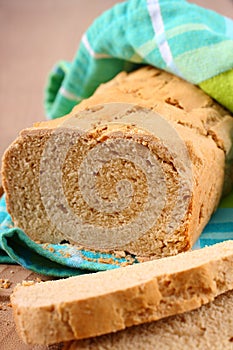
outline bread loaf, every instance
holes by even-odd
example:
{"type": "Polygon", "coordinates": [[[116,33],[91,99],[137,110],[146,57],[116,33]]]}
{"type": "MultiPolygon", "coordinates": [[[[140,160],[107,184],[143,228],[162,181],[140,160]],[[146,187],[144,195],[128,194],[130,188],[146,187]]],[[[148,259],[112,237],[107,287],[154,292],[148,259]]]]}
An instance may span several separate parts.
{"type": "Polygon", "coordinates": [[[230,291],[219,296],[213,301],[205,305],[198,309],[151,323],[132,327],[120,332],[80,341],[74,341],[64,345],[63,350],[136,350],[187,350],[233,350],[233,321],[232,317],[233,311],[233,292],[230,291]]]}
{"type": "Polygon", "coordinates": [[[35,344],[50,344],[63,341],[86,338],[117,331],[135,325],[156,320],[197,308],[211,301],[218,295],[233,288],[233,241],[229,241],[191,252],[182,253],[172,257],[164,258],[107,271],[60,280],[44,282],[32,285],[16,287],[11,297],[15,321],[19,334],[26,343],[35,344]]]}
{"type": "Polygon", "coordinates": [[[88,249],[114,251],[125,251],[138,257],[162,257],[176,254],[190,249],[204,228],[218,204],[222,193],[224,182],[229,185],[231,174],[231,158],[232,144],[231,139],[233,120],[229,113],[218,105],[213,100],[197,87],[170,74],[151,67],[144,67],[130,74],[122,73],[110,82],[99,87],[93,96],[85,100],[73,109],[70,115],[53,121],[38,123],[32,128],[24,130],[5,153],[3,160],[3,183],[6,194],[7,207],[16,225],[24,230],[33,240],[49,243],[58,243],[65,240],[88,249]]]}

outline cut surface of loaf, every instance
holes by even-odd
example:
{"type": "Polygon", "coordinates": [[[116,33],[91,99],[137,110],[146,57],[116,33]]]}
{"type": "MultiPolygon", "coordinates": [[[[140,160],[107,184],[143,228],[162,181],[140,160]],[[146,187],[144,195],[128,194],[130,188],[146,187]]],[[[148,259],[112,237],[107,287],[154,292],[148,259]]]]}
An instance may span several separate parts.
{"type": "Polygon", "coordinates": [[[151,67],[145,67],[129,74],[122,73],[110,82],[101,86],[93,96],[79,104],[69,116],[48,122],[39,123],[32,128],[24,130],[6,152],[3,161],[3,182],[8,210],[15,224],[21,228],[34,240],[47,243],[58,243],[65,240],[89,249],[113,251],[122,250],[139,257],[161,257],[175,254],[190,249],[202,231],[219,202],[224,182],[229,175],[231,151],[232,146],[231,139],[233,120],[231,116],[198,88],[170,74],[151,67]],[[146,121],[151,112],[155,113],[151,126],[144,127],[138,121],[146,121]],[[125,229],[128,240],[115,240],[110,244],[114,232],[122,236],[125,229]],[[80,135],[82,121],[88,121],[91,126],[85,134],[80,135]],[[67,136],[73,135],[68,149],[63,148],[67,136]],[[164,140],[159,137],[166,127],[170,129],[164,140]],[[79,169],[86,164],[86,173],[81,177],[79,169]],[[105,147],[105,156],[101,155],[101,146],[105,147]],[[89,238],[92,235],[90,229],[94,227],[92,243],[89,238]],[[74,222],[68,218],[69,214],[74,216],[74,222]],[[77,227],[76,218],[83,224],[77,227]],[[105,238],[100,235],[102,231],[107,234],[105,238]],[[183,151],[178,149],[183,143],[183,151]],[[89,162],[84,162],[94,154],[89,162]],[[158,120],[163,121],[158,127],[158,120]],[[97,160],[101,166],[97,167],[97,160]],[[100,125],[94,121],[100,121],[100,125]]]}
{"type": "Polygon", "coordinates": [[[43,344],[50,344],[58,342],[91,337],[121,330],[131,326],[160,319],[168,316],[177,314],[200,307],[212,300],[218,295],[233,288],[233,240],[198,250],[179,254],[173,257],[169,257],[130,266],[123,268],[55,281],[50,281],[28,286],[18,286],[14,291],[11,298],[17,330],[22,338],[26,343],[43,344]]]}
{"type": "Polygon", "coordinates": [[[136,350],[187,350],[233,350],[233,291],[229,291],[217,297],[214,301],[195,310],[178,315],[173,316],[154,322],[129,328],[123,331],[90,339],[79,341],[74,341],[64,345],[63,350],[136,350]]]}

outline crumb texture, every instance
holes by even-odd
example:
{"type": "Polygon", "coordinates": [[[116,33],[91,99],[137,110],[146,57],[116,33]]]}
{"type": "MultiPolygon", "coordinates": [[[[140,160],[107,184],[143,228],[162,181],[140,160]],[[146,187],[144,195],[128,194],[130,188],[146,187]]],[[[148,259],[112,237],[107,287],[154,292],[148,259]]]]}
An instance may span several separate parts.
{"type": "MultiPolygon", "coordinates": [[[[111,251],[124,251],[141,259],[162,257],[176,254],[190,249],[206,225],[219,202],[222,192],[230,188],[232,180],[232,143],[231,139],[233,120],[227,111],[222,108],[197,87],[170,74],[151,67],[145,67],[131,73],[121,73],[110,82],[100,86],[92,96],[75,107],[70,115],[53,121],[39,123],[31,129],[25,129],[6,152],[3,161],[3,184],[6,194],[7,207],[16,225],[24,230],[33,240],[45,243],[58,243],[65,240],[88,249],[111,251]],[[82,243],[71,231],[75,224],[66,218],[69,213],[77,217],[87,226],[103,230],[117,228],[120,234],[126,226],[137,220],[139,236],[135,237],[136,229],[131,229],[128,241],[119,240],[112,245],[101,238],[98,243],[98,249],[88,241],[88,234],[83,234],[82,243]],[[172,132],[166,143],[151,131],[158,121],[156,117],[150,128],[145,130],[136,120],[146,120],[150,111],[161,115],[172,132]],[[120,106],[116,125],[108,124],[109,116],[102,105],[107,103],[130,104],[136,107],[120,115],[120,106]],[[80,170],[90,154],[102,146],[106,146],[101,168],[93,170],[101,155],[98,151],[86,167],[87,175],[81,176],[80,170]],[[93,120],[93,128],[82,136],[69,122],[84,120],[93,120]],[[64,159],[60,158],[67,135],[72,139],[64,159]],[[94,119],[96,114],[101,115],[104,125],[95,124],[94,119]],[[183,145],[184,153],[174,144],[174,136],[183,145]],[[131,145],[124,148],[124,157],[119,146],[113,149],[112,144],[131,145]],[[129,119],[131,114],[138,118],[133,122],[127,124],[123,121],[129,119]],[[145,162],[140,165],[134,160],[143,158],[145,162]],[[155,209],[151,209],[153,203],[157,203],[155,209]],[[47,157],[42,163],[46,151],[47,157]],[[149,213],[147,219],[143,213],[149,213]]],[[[162,132],[167,128],[161,128],[162,132]]]]}
{"type": "Polygon", "coordinates": [[[230,291],[219,296],[213,301],[196,310],[178,315],[169,317],[159,321],[130,328],[120,332],[91,339],[80,341],[75,341],[65,344],[63,350],[123,350],[127,349],[148,350],[182,350],[186,349],[193,350],[233,350],[233,322],[232,318],[233,308],[233,292],[230,291]]]}

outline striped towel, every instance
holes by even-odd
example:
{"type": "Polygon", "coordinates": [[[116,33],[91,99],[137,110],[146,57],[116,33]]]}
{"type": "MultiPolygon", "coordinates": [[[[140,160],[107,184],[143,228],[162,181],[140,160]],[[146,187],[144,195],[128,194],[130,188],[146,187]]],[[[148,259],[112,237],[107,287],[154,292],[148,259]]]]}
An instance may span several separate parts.
{"type": "MultiPolygon", "coordinates": [[[[198,85],[205,91],[230,110],[233,111],[233,21],[214,12],[202,8],[182,0],[147,0],[131,0],[127,2],[118,4],[98,18],[83,36],[81,43],[73,62],[60,61],[50,75],[46,91],[45,107],[49,118],[56,118],[67,113],[81,100],[91,95],[100,84],[109,80],[122,70],[130,71],[138,67],[142,64],[149,64],[168,71],[198,85]]],[[[128,257],[120,257],[105,253],[101,254],[90,251],[80,250],[68,244],[39,244],[32,241],[19,228],[15,227],[6,209],[4,195],[0,200],[0,263],[18,263],[31,270],[44,274],[62,277],[116,268],[129,262],[128,257]]],[[[197,249],[233,238],[233,191],[228,197],[224,198],[193,248],[197,249]]],[[[131,261],[138,262],[134,257],[130,257],[131,261]]]]}
{"type": "Polygon", "coordinates": [[[48,118],[56,118],[66,114],[82,99],[90,96],[100,84],[111,79],[122,70],[130,71],[142,64],[149,64],[165,70],[181,77],[194,84],[198,84],[202,89],[230,110],[233,111],[233,21],[212,11],[200,7],[182,0],[131,0],[121,3],[99,16],[83,36],[78,51],[72,62],[60,61],[50,75],[45,95],[45,106],[48,118]]]}

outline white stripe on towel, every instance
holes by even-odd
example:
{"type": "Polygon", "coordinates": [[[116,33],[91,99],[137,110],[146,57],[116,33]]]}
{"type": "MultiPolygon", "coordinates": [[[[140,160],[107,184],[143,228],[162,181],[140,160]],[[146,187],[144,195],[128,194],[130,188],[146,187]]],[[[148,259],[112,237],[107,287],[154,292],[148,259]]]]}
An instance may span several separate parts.
{"type": "Polygon", "coordinates": [[[73,100],[78,102],[82,100],[82,98],[68,91],[63,87],[62,86],[59,90],[59,93],[64,97],[70,100],[73,100]]]}
{"type": "Polygon", "coordinates": [[[106,58],[110,58],[111,56],[107,54],[101,53],[96,53],[91,46],[89,42],[86,34],[84,34],[82,38],[82,42],[87,50],[91,56],[97,59],[106,58]]]}
{"type": "Polygon", "coordinates": [[[172,72],[179,76],[182,76],[175,64],[172,55],[169,45],[166,38],[163,21],[161,12],[159,2],[158,0],[147,0],[147,5],[152,24],[155,34],[158,46],[159,49],[162,57],[166,64],[168,68],[170,68],[172,72]]]}

